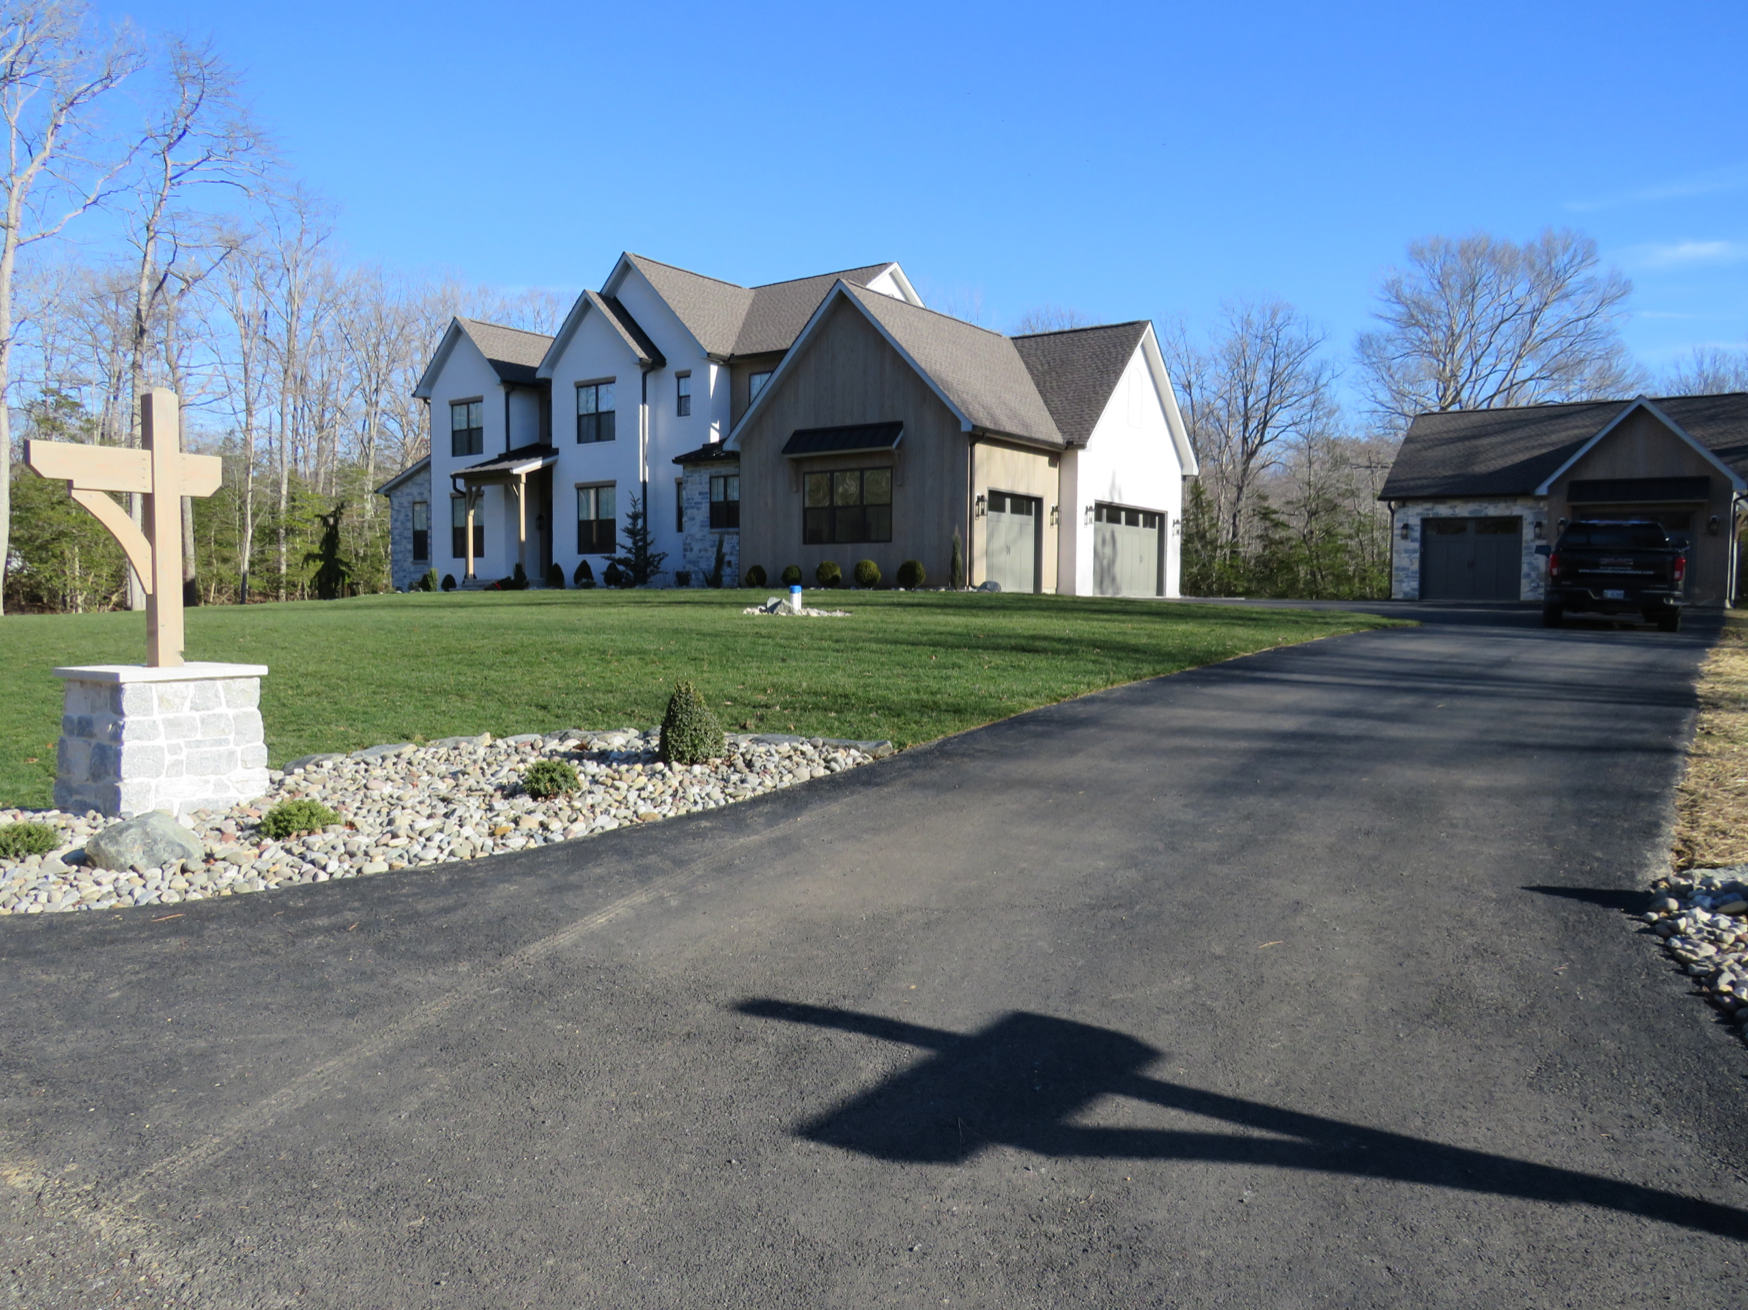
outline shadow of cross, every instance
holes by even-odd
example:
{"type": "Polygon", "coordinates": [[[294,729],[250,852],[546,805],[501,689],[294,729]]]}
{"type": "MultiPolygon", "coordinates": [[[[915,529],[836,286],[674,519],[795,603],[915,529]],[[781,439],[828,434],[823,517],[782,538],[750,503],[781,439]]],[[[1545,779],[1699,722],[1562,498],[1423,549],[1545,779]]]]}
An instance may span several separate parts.
{"type": "Polygon", "coordinates": [[[1012,1012],[968,1035],[830,1007],[753,998],[733,1007],[741,1014],[842,1031],[923,1048],[931,1055],[796,1129],[799,1137],[897,1163],[957,1164],[996,1144],[1047,1156],[1228,1163],[1365,1177],[1629,1213],[1741,1241],[1748,1241],[1748,1211],[1703,1199],[1286,1109],[1150,1077],[1141,1072],[1162,1053],[1121,1032],[1033,1013],[1012,1012]],[[1082,1126],[1070,1122],[1095,1102],[1115,1095],[1233,1126],[1238,1131],[1082,1126]]]}

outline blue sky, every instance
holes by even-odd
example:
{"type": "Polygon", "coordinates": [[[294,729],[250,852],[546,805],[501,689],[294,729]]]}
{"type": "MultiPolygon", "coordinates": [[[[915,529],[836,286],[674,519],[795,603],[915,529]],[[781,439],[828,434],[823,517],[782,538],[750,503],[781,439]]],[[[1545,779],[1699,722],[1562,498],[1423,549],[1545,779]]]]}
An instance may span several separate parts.
{"type": "Polygon", "coordinates": [[[937,306],[981,305],[985,322],[1007,328],[1027,308],[1050,301],[1101,319],[1205,320],[1232,294],[1280,295],[1324,322],[1341,357],[1367,321],[1378,275],[1414,237],[1482,229],[1521,240],[1552,224],[1585,230],[1636,283],[1628,342],[1653,369],[1690,346],[1748,341],[1748,141],[1742,132],[1748,5],[1701,0],[1679,5],[1601,3],[1239,4],[831,4],[353,3],[238,4],[233,0],[151,1],[103,8],[153,29],[209,34],[237,67],[297,173],[341,206],[340,235],[354,256],[402,266],[444,266],[489,283],[571,289],[600,283],[622,248],[748,284],[896,257],[937,306]]]}

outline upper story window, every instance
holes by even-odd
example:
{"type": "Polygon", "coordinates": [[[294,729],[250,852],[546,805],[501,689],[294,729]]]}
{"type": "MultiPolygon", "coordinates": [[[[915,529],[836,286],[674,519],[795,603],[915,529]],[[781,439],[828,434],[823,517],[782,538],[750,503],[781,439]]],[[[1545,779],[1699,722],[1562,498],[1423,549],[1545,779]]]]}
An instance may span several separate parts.
{"type": "Polygon", "coordinates": [[[691,373],[678,373],[676,377],[676,414],[682,417],[691,415],[691,373]]]}
{"type": "Polygon", "coordinates": [[[577,387],[577,442],[582,443],[604,442],[615,440],[615,411],[614,384],[609,382],[583,384],[577,387]]]}
{"type": "Polygon", "coordinates": [[[416,561],[427,561],[430,557],[429,544],[430,526],[429,503],[424,501],[415,501],[412,505],[412,559],[416,561]]]}
{"type": "Polygon", "coordinates": [[[451,456],[483,454],[484,447],[483,424],[484,402],[478,399],[451,403],[451,456]]]}
{"type": "Polygon", "coordinates": [[[739,478],[737,474],[713,475],[710,479],[710,509],[709,528],[714,529],[738,529],[740,501],[739,490],[739,478]]]}
{"type": "Polygon", "coordinates": [[[804,544],[887,542],[892,541],[892,471],[890,467],[809,473],[804,477],[804,544]]]}
{"type": "Polygon", "coordinates": [[[750,374],[748,381],[748,401],[749,405],[757,399],[772,377],[772,371],[767,370],[750,374]]]}

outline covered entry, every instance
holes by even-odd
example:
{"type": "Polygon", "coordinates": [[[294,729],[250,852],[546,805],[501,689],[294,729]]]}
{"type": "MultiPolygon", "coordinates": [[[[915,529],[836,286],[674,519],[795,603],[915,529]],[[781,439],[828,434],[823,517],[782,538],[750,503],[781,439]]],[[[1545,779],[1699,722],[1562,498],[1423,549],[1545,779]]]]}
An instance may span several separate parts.
{"type": "Polygon", "coordinates": [[[1156,596],[1164,594],[1164,537],[1165,515],[1159,512],[1104,503],[1094,503],[1094,574],[1095,594],[1106,596],[1156,596]]]}
{"type": "Polygon", "coordinates": [[[1003,591],[1034,592],[1040,590],[1039,566],[1042,530],[1042,503],[1040,499],[992,491],[988,495],[986,579],[997,583],[1003,591]]]}
{"type": "Polygon", "coordinates": [[[1521,598],[1522,552],[1522,517],[1429,517],[1421,520],[1422,542],[1420,599],[1426,600],[1517,600],[1521,598]]]}

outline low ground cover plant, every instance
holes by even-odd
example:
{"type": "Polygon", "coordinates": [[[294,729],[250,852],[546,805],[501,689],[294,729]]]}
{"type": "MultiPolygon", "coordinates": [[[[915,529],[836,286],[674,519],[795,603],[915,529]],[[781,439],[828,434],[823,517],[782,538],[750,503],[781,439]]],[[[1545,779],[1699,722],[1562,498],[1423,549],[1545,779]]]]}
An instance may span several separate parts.
{"type": "Polygon", "coordinates": [[[59,842],[56,830],[46,825],[34,822],[18,822],[0,825],[0,858],[18,859],[34,855],[46,854],[55,849],[59,842]]]}
{"type": "Polygon", "coordinates": [[[300,834],[319,831],[326,827],[340,822],[340,816],[325,805],[307,798],[282,802],[271,808],[262,819],[260,827],[263,834],[277,841],[300,834]]]}
{"type": "Polygon", "coordinates": [[[661,726],[660,752],[663,762],[684,765],[701,764],[722,756],[726,750],[725,734],[720,724],[693,683],[686,681],[676,685],[661,726]]]}
{"type": "Polygon", "coordinates": [[[521,783],[523,790],[537,801],[576,791],[580,784],[574,767],[566,761],[542,759],[529,766],[523,773],[521,783]]]}

